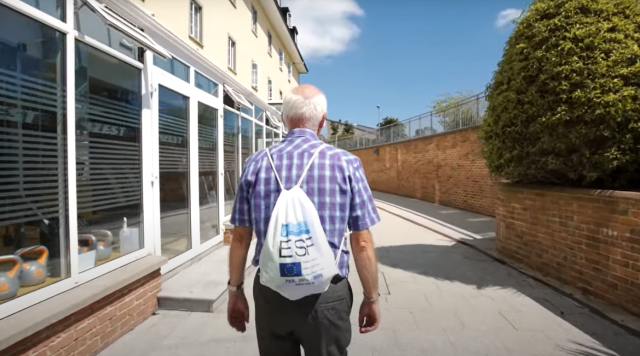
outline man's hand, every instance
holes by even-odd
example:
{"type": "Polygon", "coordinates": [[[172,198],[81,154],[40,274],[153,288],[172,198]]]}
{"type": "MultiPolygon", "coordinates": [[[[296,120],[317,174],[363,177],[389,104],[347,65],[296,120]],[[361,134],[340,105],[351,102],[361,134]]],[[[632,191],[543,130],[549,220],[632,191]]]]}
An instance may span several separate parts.
{"type": "Polygon", "coordinates": [[[244,333],[246,330],[246,325],[249,321],[249,308],[247,300],[243,290],[237,291],[230,291],[228,298],[228,308],[227,312],[228,316],[228,324],[239,332],[244,333]]]}
{"type": "Polygon", "coordinates": [[[372,302],[370,301],[363,300],[359,312],[359,330],[361,334],[365,334],[374,331],[378,328],[381,319],[379,305],[377,301],[372,302]]]}

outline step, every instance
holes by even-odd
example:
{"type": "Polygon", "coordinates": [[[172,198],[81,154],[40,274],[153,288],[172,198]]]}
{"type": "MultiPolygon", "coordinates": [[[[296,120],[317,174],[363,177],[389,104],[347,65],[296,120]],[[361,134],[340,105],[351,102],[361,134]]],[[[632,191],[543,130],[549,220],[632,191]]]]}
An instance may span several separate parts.
{"type": "MultiPolygon", "coordinates": [[[[163,282],[161,290],[158,295],[158,307],[162,310],[168,310],[194,312],[214,312],[226,299],[226,291],[228,279],[228,266],[229,246],[225,245],[216,249],[205,257],[163,282]]],[[[248,271],[251,266],[251,260],[255,247],[256,240],[254,239],[249,250],[246,267],[248,271]]]]}

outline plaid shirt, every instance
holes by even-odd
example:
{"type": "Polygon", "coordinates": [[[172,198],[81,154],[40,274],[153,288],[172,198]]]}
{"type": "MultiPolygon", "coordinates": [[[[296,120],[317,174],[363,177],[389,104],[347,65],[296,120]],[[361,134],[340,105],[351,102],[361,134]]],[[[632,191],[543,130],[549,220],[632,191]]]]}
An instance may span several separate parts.
{"type": "MultiPolygon", "coordinates": [[[[360,160],[352,154],[325,144],[310,168],[301,186],[316,208],[329,243],[335,254],[348,226],[353,231],[364,231],[380,221],[360,160]]],[[[265,151],[263,150],[256,153],[247,160],[238,186],[238,190],[231,218],[231,224],[235,226],[248,226],[253,228],[257,239],[255,254],[252,261],[253,266],[259,266],[259,258],[273,209],[280,193],[280,189],[265,151]]],[[[296,184],[314,152],[319,146],[324,145],[313,131],[305,129],[295,129],[290,131],[281,143],[269,148],[279,176],[285,188],[290,189],[296,184]]],[[[348,276],[349,268],[348,238],[344,240],[338,265],[339,273],[344,277],[348,276]]]]}

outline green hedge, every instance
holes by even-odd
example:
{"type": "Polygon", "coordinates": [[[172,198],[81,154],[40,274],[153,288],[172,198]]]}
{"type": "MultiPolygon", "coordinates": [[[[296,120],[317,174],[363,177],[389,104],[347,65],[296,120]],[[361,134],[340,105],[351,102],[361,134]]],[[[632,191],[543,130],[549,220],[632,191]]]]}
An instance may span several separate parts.
{"type": "Polygon", "coordinates": [[[483,127],[484,153],[490,172],[515,182],[551,184],[618,189],[640,189],[640,7],[637,0],[536,0],[519,20],[505,47],[504,53],[487,91],[488,106],[483,127]]]}

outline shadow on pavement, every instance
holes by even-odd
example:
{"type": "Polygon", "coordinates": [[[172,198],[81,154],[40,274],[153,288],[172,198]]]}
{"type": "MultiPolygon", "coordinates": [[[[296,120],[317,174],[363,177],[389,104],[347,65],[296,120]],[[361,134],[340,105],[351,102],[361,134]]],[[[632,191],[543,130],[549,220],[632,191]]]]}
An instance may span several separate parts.
{"type": "Polygon", "coordinates": [[[441,280],[461,283],[472,286],[479,290],[490,288],[506,289],[511,293],[524,295],[584,333],[610,351],[572,341],[576,348],[562,349],[568,356],[640,356],[640,340],[611,322],[604,319],[546,286],[512,269],[505,266],[469,247],[458,243],[452,245],[439,245],[419,244],[376,247],[377,258],[382,265],[441,280]]]}

